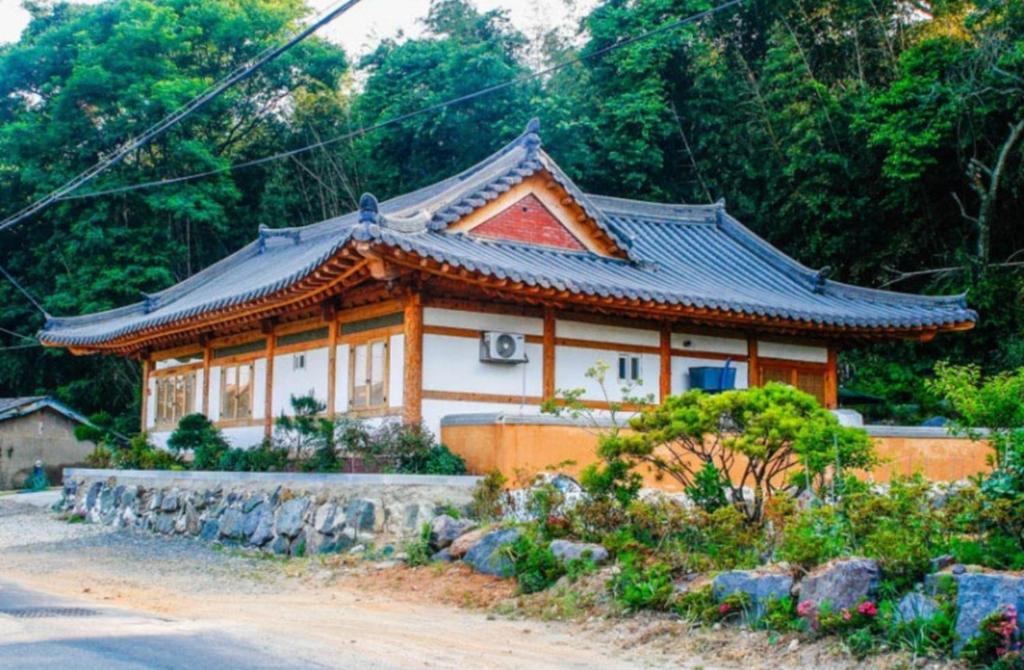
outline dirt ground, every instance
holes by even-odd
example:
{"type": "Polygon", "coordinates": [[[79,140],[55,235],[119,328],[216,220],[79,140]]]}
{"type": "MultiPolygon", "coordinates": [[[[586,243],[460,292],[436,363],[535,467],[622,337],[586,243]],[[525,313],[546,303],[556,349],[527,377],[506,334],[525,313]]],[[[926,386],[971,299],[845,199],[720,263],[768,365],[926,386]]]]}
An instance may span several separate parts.
{"type": "Polygon", "coordinates": [[[446,668],[814,668],[818,669],[936,667],[901,655],[876,658],[864,664],[845,655],[834,643],[810,643],[735,628],[699,629],[661,617],[604,618],[592,615],[590,603],[558,598],[550,605],[515,597],[513,583],[474,574],[462,565],[407,568],[341,558],[274,560],[180,538],[160,538],[145,532],[121,531],[58,520],[53,514],[0,500],[0,578],[26,587],[95,604],[154,614],[176,621],[201,623],[275,651],[290,650],[303,659],[314,659],[329,667],[446,668]],[[569,615],[571,622],[548,620],[569,615]]]}

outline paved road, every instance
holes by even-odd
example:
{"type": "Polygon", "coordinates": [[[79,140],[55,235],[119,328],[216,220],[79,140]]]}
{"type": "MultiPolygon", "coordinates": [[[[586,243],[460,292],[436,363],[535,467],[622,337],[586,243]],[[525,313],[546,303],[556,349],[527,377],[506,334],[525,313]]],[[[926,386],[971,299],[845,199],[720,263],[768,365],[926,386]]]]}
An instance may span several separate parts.
{"type": "Polygon", "coordinates": [[[63,667],[78,670],[121,670],[177,668],[194,668],[206,670],[233,668],[262,669],[327,667],[302,658],[283,656],[254,642],[245,640],[217,628],[215,624],[176,621],[110,608],[97,609],[86,603],[59,599],[0,580],[0,668],[7,669],[63,667]]]}

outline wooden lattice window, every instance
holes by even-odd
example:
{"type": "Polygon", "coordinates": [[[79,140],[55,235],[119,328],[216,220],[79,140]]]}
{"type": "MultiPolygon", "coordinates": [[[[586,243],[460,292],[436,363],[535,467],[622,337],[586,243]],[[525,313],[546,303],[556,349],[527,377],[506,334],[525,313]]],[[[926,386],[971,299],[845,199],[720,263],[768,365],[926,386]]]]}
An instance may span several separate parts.
{"type": "Polygon", "coordinates": [[[349,374],[350,405],[353,410],[362,410],[386,407],[388,400],[388,391],[389,347],[387,337],[354,344],[350,347],[349,374]]]}
{"type": "Polygon", "coordinates": [[[182,417],[194,411],[195,401],[196,377],[195,371],[180,374],[160,376],[155,379],[155,392],[156,400],[155,423],[158,428],[174,428],[182,417]]]}
{"type": "Polygon", "coordinates": [[[220,419],[251,419],[253,410],[253,399],[255,368],[254,362],[248,362],[237,365],[221,367],[221,392],[220,419]]]}

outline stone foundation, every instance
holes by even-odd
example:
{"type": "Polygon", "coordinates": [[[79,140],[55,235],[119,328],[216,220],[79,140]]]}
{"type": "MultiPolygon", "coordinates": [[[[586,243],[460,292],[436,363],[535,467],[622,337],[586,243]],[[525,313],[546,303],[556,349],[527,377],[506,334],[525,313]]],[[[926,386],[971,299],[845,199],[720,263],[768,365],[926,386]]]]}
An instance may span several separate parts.
{"type": "Polygon", "coordinates": [[[64,494],[58,505],[60,510],[94,523],[151,530],[158,533],[197,536],[204,540],[230,543],[284,555],[340,552],[360,544],[384,544],[412,538],[442,510],[449,507],[463,508],[471,501],[472,491],[479,478],[443,476],[139,471],[68,469],[64,472],[64,494]]]}

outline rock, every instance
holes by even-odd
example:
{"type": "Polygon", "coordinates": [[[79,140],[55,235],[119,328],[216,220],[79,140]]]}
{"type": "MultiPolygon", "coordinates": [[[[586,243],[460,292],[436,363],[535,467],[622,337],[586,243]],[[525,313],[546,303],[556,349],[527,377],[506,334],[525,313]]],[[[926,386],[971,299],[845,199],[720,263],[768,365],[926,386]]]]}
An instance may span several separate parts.
{"type": "Polygon", "coordinates": [[[89,488],[86,494],[85,503],[85,508],[88,510],[92,509],[95,505],[98,497],[103,487],[103,482],[94,482],[89,488]]]}
{"type": "Polygon", "coordinates": [[[178,510],[180,499],[180,493],[177,489],[173,489],[163,496],[160,502],[160,509],[164,512],[174,512],[178,510]]]}
{"type": "Polygon", "coordinates": [[[270,546],[270,550],[275,554],[280,555],[284,555],[289,553],[291,541],[289,538],[283,535],[277,535],[274,539],[270,546]]]}
{"type": "Polygon", "coordinates": [[[255,508],[263,503],[263,498],[258,495],[253,495],[245,499],[242,507],[242,511],[247,514],[253,511],[255,508]]]}
{"type": "Polygon", "coordinates": [[[980,622],[991,614],[1009,605],[1014,606],[1018,612],[1024,611],[1024,575],[1014,573],[969,571],[965,568],[963,573],[941,573],[930,575],[926,578],[926,591],[933,593],[945,590],[943,582],[948,579],[955,581],[957,614],[955,629],[957,640],[954,645],[954,652],[958,654],[965,643],[978,634],[980,622]]]}
{"type": "Polygon", "coordinates": [[[492,531],[487,534],[466,553],[462,560],[478,572],[489,575],[504,577],[511,577],[514,573],[514,565],[510,558],[503,552],[503,548],[515,542],[521,536],[521,531],[516,528],[492,531]]]}
{"type": "Polygon", "coordinates": [[[367,499],[355,499],[345,509],[345,520],[346,526],[354,528],[358,531],[365,531],[378,532],[383,528],[384,522],[383,508],[379,501],[367,499]]]}
{"type": "Polygon", "coordinates": [[[895,614],[896,620],[904,622],[912,622],[918,620],[927,620],[932,618],[939,610],[939,604],[932,598],[919,592],[912,592],[907,594],[899,601],[895,614]]]}
{"type": "Polygon", "coordinates": [[[228,508],[220,518],[220,536],[224,538],[235,540],[239,540],[245,537],[244,528],[244,524],[245,516],[241,510],[236,508],[228,508]]]}
{"type": "Polygon", "coordinates": [[[278,509],[275,516],[275,529],[277,534],[293,538],[297,536],[301,530],[303,525],[303,517],[309,505],[309,501],[304,498],[294,498],[282,504],[278,509]]]}
{"type": "Polygon", "coordinates": [[[252,537],[262,520],[268,517],[272,525],[272,516],[270,513],[268,504],[262,501],[257,504],[252,506],[243,506],[244,518],[242,522],[242,532],[245,537],[252,537]]]}
{"type": "Polygon", "coordinates": [[[172,514],[157,514],[153,522],[153,530],[162,534],[170,534],[174,533],[176,524],[176,517],[172,514]]]}
{"type": "Polygon", "coordinates": [[[255,528],[249,536],[249,543],[254,546],[261,547],[266,544],[273,538],[274,518],[269,505],[259,508],[259,514],[255,528]]]}
{"type": "Polygon", "coordinates": [[[290,546],[290,553],[292,556],[299,557],[307,556],[311,553],[304,529],[294,539],[290,546]]]}
{"type": "Polygon", "coordinates": [[[413,535],[419,533],[423,525],[431,522],[434,516],[434,510],[433,506],[419,503],[409,503],[401,506],[399,514],[392,513],[392,516],[401,520],[401,526],[398,530],[401,534],[408,535],[413,535]]]}
{"type": "Polygon", "coordinates": [[[549,547],[555,558],[564,563],[581,559],[589,560],[595,564],[602,564],[608,559],[609,553],[604,547],[598,544],[575,542],[562,539],[558,539],[551,542],[549,547]]]}
{"type": "Polygon", "coordinates": [[[198,516],[194,508],[191,504],[186,504],[183,513],[177,519],[175,529],[177,533],[196,535],[199,531],[199,521],[198,516]]]}
{"type": "Polygon", "coordinates": [[[933,558],[930,562],[930,572],[934,573],[941,571],[955,563],[955,558],[951,555],[946,554],[933,558]]]}
{"type": "Polygon", "coordinates": [[[329,502],[319,506],[314,515],[313,527],[318,532],[324,534],[330,534],[334,532],[335,518],[337,510],[337,505],[329,502]]]}
{"type": "Polygon", "coordinates": [[[449,515],[444,514],[434,518],[431,522],[430,543],[432,547],[436,550],[444,549],[451,545],[455,539],[476,527],[476,523],[467,519],[456,519],[449,515]]]}
{"type": "Polygon", "coordinates": [[[715,576],[712,582],[712,590],[716,600],[722,600],[735,593],[743,593],[750,597],[752,610],[750,614],[755,620],[763,616],[767,602],[790,596],[794,580],[790,574],[781,572],[760,570],[736,570],[721,573],[715,576]]]}
{"type": "Polygon", "coordinates": [[[209,519],[204,522],[199,535],[200,539],[206,541],[211,541],[216,539],[219,537],[220,523],[218,519],[209,519]]]}
{"type": "Polygon", "coordinates": [[[450,562],[454,561],[447,547],[435,553],[431,557],[432,562],[450,562]]]}
{"type": "Polygon", "coordinates": [[[449,553],[453,559],[462,559],[467,553],[472,548],[483,539],[487,532],[482,529],[477,529],[464,534],[459,537],[448,547],[449,553]]]}
{"type": "Polygon", "coordinates": [[[856,606],[859,602],[873,595],[880,582],[880,570],[876,561],[869,559],[852,558],[837,560],[820,567],[802,579],[800,584],[799,601],[810,601],[817,605],[827,601],[835,611],[856,606]]]}
{"type": "Polygon", "coordinates": [[[349,549],[349,553],[355,555],[361,554],[365,553],[366,549],[365,545],[359,544],[349,549]]]}

